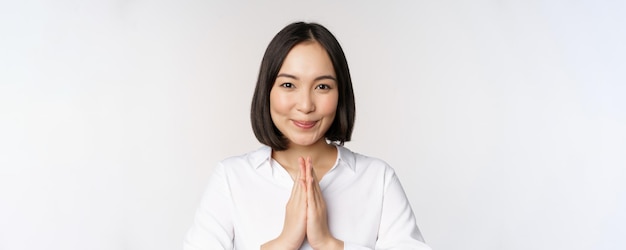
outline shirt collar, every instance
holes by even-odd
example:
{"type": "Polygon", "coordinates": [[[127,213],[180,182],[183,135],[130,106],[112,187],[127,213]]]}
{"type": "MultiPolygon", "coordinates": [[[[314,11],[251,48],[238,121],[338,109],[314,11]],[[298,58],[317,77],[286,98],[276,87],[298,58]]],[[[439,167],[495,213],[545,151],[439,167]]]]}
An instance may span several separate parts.
{"type": "Polygon", "coordinates": [[[249,159],[249,163],[256,169],[257,169],[266,163],[270,163],[269,162],[271,158],[271,147],[264,145],[262,147],[251,153],[250,152],[249,159]]]}
{"type": "MultiPolygon", "coordinates": [[[[256,169],[260,168],[261,166],[265,165],[265,163],[269,164],[271,158],[271,154],[272,150],[271,147],[265,145],[253,152],[249,156],[249,161],[252,166],[256,169]]],[[[338,162],[337,166],[344,165],[350,169],[354,172],[356,168],[356,158],[355,153],[348,149],[342,146],[336,145],[338,153],[338,158],[337,162],[338,162]]]]}
{"type": "Polygon", "coordinates": [[[342,146],[337,145],[338,155],[338,166],[342,164],[342,163],[348,167],[348,168],[354,172],[356,172],[356,158],[354,153],[350,150],[349,149],[342,146]]]}

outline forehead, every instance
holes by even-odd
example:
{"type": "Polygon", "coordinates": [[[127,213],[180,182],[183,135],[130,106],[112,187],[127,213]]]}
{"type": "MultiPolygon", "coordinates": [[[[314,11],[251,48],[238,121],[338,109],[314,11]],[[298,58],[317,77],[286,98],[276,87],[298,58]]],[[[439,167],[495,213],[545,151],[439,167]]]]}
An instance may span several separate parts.
{"type": "Polygon", "coordinates": [[[331,60],[327,52],[322,45],[315,41],[307,41],[295,45],[288,53],[278,73],[285,73],[305,77],[316,77],[322,75],[328,75],[335,76],[335,71],[331,60]]]}

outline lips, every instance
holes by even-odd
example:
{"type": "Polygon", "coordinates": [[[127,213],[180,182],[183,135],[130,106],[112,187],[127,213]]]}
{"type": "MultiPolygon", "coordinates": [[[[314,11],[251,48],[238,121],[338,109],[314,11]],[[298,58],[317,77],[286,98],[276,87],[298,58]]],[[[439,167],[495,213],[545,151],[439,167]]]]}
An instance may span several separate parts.
{"type": "Polygon", "coordinates": [[[296,121],[294,120],[293,122],[295,126],[296,126],[303,129],[308,129],[312,128],[316,125],[317,121],[296,121]]]}

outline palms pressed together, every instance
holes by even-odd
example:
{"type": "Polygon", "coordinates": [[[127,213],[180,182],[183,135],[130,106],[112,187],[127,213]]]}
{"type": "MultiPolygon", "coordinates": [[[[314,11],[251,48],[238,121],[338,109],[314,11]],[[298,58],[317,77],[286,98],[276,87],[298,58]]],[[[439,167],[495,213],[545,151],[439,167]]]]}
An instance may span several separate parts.
{"type": "Polygon", "coordinates": [[[329,230],[326,205],[320,189],[319,183],[312,166],[312,161],[310,157],[305,158],[299,157],[299,170],[293,186],[291,195],[286,207],[285,219],[283,229],[280,235],[275,239],[261,246],[263,250],[274,249],[299,249],[305,238],[313,249],[343,249],[343,242],[333,237],[329,230]]]}

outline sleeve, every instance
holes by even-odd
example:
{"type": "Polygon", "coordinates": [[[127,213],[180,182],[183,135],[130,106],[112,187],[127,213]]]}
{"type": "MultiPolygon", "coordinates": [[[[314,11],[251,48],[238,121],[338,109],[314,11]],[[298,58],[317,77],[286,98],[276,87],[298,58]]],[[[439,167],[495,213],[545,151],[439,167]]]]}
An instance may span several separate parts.
{"type": "Polygon", "coordinates": [[[215,169],[209,180],[199,207],[196,212],[193,224],[186,236],[183,249],[186,250],[201,250],[224,249],[233,249],[233,238],[234,236],[231,209],[232,204],[230,191],[228,185],[223,165],[219,164],[215,169]]]}
{"type": "Polygon", "coordinates": [[[391,249],[403,249],[430,250],[431,248],[426,245],[417,226],[415,217],[409,202],[397,176],[392,170],[389,179],[388,184],[384,193],[381,218],[376,246],[376,250],[391,249]]]}

